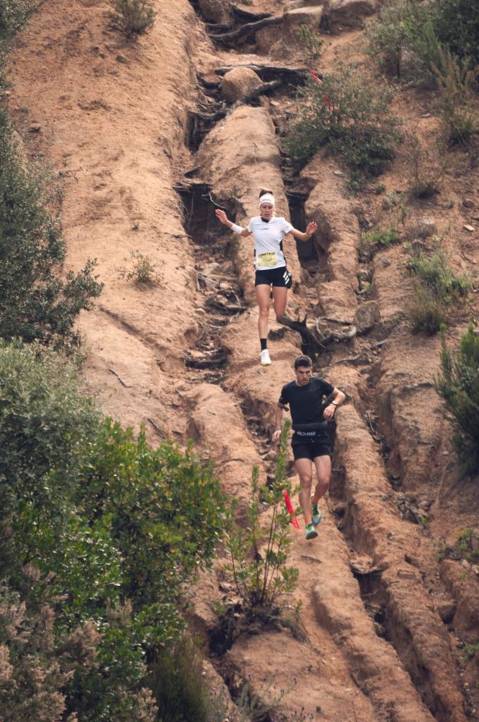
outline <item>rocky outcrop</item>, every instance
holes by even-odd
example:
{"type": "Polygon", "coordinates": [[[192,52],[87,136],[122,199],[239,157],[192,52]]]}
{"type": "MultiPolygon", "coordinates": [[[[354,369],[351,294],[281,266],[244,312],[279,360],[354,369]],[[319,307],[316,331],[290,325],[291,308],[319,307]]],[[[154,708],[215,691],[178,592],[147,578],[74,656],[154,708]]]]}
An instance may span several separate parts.
{"type": "Polygon", "coordinates": [[[245,67],[238,67],[229,71],[223,76],[221,84],[221,91],[223,96],[227,101],[232,103],[241,100],[243,100],[262,85],[262,81],[254,71],[245,67]]]}

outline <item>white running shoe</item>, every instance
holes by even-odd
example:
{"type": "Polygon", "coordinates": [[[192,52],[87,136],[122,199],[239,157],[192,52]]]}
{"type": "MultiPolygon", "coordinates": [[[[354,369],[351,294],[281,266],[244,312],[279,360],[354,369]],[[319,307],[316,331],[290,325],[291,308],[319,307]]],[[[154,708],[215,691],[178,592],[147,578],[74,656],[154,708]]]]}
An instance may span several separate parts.
{"type": "Polygon", "coordinates": [[[265,349],[261,351],[260,356],[260,362],[262,366],[272,365],[271,364],[271,360],[268,349],[265,349]]]}

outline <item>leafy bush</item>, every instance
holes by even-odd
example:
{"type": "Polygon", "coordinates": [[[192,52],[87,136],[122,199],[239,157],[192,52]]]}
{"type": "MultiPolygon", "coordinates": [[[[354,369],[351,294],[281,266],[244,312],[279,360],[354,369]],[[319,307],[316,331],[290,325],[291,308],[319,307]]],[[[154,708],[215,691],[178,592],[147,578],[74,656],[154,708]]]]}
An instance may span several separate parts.
{"type": "Polygon", "coordinates": [[[397,122],[390,114],[388,109],[391,95],[387,88],[374,85],[363,74],[359,74],[352,68],[343,67],[337,74],[325,76],[321,82],[314,74],[300,92],[297,113],[298,120],[291,128],[286,141],[287,150],[293,158],[300,162],[306,162],[322,147],[328,148],[331,153],[338,156],[349,167],[353,180],[379,175],[394,156],[395,147],[398,141],[397,122]]]}
{"type": "Polygon", "coordinates": [[[115,26],[119,28],[127,37],[131,37],[145,33],[154,23],[156,14],[152,5],[151,0],[111,0],[111,4],[113,9],[113,19],[115,26]]]}
{"type": "Polygon", "coordinates": [[[190,448],[185,454],[167,442],[153,451],[142,434],[137,436],[108,419],[102,420],[89,400],[80,395],[73,369],[60,357],[35,345],[25,346],[0,343],[0,441],[3,447],[0,468],[0,575],[29,605],[51,605],[57,639],[65,640],[74,629],[92,619],[102,636],[96,645],[93,665],[78,668],[62,690],[70,713],[77,712],[83,722],[141,719],[154,721],[156,706],[148,688],[148,662],[155,650],[178,639],[183,627],[182,611],[185,587],[198,568],[209,563],[223,528],[223,496],[210,468],[200,463],[190,448]],[[31,569],[31,579],[25,579],[25,568],[31,569]]]}
{"type": "Polygon", "coordinates": [[[93,262],[89,261],[79,273],[69,272],[63,282],[59,276],[65,253],[64,244],[60,236],[58,225],[47,211],[45,205],[46,198],[35,179],[29,175],[17,159],[6,114],[0,109],[0,337],[8,339],[18,337],[28,341],[39,340],[45,343],[51,342],[61,344],[79,340],[72,327],[80,310],[90,308],[92,299],[101,293],[101,285],[92,277],[93,262]]]}
{"type": "Polygon", "coordinates": [[[295,588],[299,570],[287,565],[288,553],[291,544],[289,518],[284,506],[283,491],[289,489],[286,473],[288,421],[283,426],[274,482],[268,487],[258,487],[258,468],[253,469],[251,498],[240,524],[232,514],[225,537],[225,546],[229,559],[223,570],[235,590],[233,601],[227,600],[220,612],[219,628],[212,636],[213,647],[220,651],[225,651],[242,631],[250,631],[256,625],[293,626],[284,614],[284,596],[295,588]],[[268,522],[263,526],[262,514],[264,502],[269,505],[268,522]]]}
{"type": "Polygon", "coordinates": [[[367,33],[369,42],[369,53],[376,61],[381,69],[387,74],[401,80],[419,82],[431,80],[431,64],[437,61],[437,40],[432,22],[433,15],[432,11],[433,5],[417,3],[413,0],[389,0],[382,7],[377,18],[371,21],[368,25],[367,33]]]}
{"type": "Polygon", "coordinates": [[[450,351],[443,340],[441,355],[441,372],[436,381],[436,389],[444,400],[453,422],[455,429],[455,441],[464,469],[471,472],[479,471],[479,336],[471,323],[466,333],[462,336],[458,351],[450,351]]]}
{"type": "Polygon", "coordinates": [[[42,528],[51,545],[56,543],[65,525],[65,514],[69,510],[77,482],[76,475],[83,448],[95,432],[97,424],[97,414],[89,400],[79,395],[73,369],[64,363],[63,359],[50,352],[42,351],[36,346],[7,345],[3,340],[0,344],[0,442],[3,450],[0,465],[0,530],[10,529],[9,534],[0,534],[0,573],[13,572],[13,559],[17,571],[22,564],[32,561],[32,555],[37,553],[37,541],[31,540],[42,528]]]}

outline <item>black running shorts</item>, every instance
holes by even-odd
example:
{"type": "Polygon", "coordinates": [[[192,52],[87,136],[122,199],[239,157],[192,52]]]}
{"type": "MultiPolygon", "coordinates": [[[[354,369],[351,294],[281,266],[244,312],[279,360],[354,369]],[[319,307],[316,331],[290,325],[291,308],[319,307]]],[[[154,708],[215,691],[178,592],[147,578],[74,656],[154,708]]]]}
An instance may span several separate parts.
{"type": "Polygon", "coordinates": [[[295,460],[306,458],[307,459],[313,460],[317,457],[322,456],[331,456],[331,447],[328,439],[321,439],[318,441],[311,443],[296,444],[292,445],[293,454],[295,460]]]}
{"type": "Polygon", "coordinates": [[[256,270],[255,281],[255,285],[267,285],[275,287],[283,287],[290,288],[292,284],[292,278],[290,273],[285,266],[274,268],[275,269],[256,270]]]}

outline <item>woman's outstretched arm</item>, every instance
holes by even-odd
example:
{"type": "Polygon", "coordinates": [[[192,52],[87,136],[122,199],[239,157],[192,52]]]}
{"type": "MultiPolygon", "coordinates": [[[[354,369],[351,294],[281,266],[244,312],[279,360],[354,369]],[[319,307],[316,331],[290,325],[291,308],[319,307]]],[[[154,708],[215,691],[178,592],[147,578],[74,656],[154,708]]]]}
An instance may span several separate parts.
{"type": "Polygon", "coordinates": [[[251,235],[251,231],[248,230],[239,225],[234,223],[228,219],[226,212],[221,209],[216,209],[215,214],[218,220],[224,225],[230,228],[230,229],[244,237],[251,235]]]}
{"type": "Polygon", "coordinates": [[[307,226],[305,232],[301,232],[294,227],[292,232],[295,238],[297,238],[303,241],[308,241],[317,229],[317,224],[315,221],[311,221],[307,226]]]}

